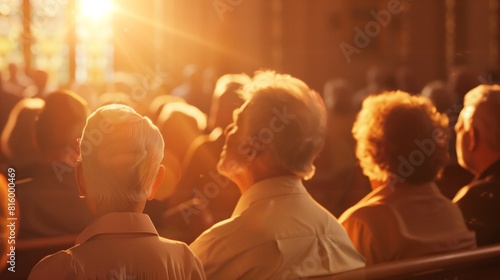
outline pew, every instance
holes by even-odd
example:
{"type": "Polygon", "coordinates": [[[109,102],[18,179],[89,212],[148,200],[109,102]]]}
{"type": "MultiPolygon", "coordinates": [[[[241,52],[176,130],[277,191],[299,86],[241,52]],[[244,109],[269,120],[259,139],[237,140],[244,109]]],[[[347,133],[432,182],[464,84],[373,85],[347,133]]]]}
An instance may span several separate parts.
{"type": "MultiPolygon", "coordinates": [[[[400,279],[423,280],[434,280],[500,279],[500,245],[492,245],[470,250],[447,253],[428,256],[373,265],[335,275],[309,278],[316,280],[381,280],[400,279]]],[[[45,256],[72,247],[78,235],[63,236],[18,240],[16,248],[16,272],[12,273],[6,269],[0,272],[0,279],[11,280],[26,279],[33,266],[45,256]]]]}
{"type": "Polygon", "coordinates": [[[470,250],[439,254],[428,256],[373,265],[358,269],[330,276],[310,278],[317,280],[345,280],[349,279],[362,280],[379,280],[400,279],[423,280],[445,280],[490,279],[500,279],[500,245],[492,245],[470,250]]]}

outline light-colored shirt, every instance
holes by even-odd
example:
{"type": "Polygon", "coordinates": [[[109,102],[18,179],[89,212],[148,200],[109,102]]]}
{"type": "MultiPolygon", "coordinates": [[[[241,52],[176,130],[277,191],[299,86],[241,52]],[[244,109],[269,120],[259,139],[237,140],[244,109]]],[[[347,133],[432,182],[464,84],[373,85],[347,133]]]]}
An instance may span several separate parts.
{"type": "Polygon", "coordinates": [[[32,270],[28,279],[32,280],[61,279],[128,279],[132,280],[149,279],[206,279],[201,264],[184,243],[159,237],[157,232],[149,217],[145,214],[126,212],[113,212],[102,216],[84,230],[78,237],[75,246],[48,256],[41,260],[32,270]]]}
{"type": "Polygon", "coordinates": [[[448,199],[444,197],[434,183],[427,184],[392,188],[387,186],[378,187],[356,204],[341,215],[338,221],[343,225],[358,251],[362,253],[366,259],[367,264],[379,263],[464,249],[471,249],[476,247],[475,234],[467,229],[459,208],[448,199]]]}
{"type": "Polygon", "coordinates": [[[240,198],[231,218],[216,224],[205,232],[189,246],[202,262],[208,279],[289,279],[332,274],[365,266],[363,258],[355,249],[344,230],[333,216],[313,200],[297,177],[287,176],[263,180],[250,187],[240,198]]]}

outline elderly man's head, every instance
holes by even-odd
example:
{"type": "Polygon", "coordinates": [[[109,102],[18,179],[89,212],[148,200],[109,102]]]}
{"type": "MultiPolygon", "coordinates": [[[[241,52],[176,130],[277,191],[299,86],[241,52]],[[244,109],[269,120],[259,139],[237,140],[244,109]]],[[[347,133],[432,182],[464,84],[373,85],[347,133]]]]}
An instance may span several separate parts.
{"type": "Polygon", "coordinates": [[[80,143],[81,164],[77,171],[77,176],[80,187],[80,193],[88,197],[91,207],[96,207],[98,211],[141,211],[147,199],[152,199],[163,177],[164,169],[160,164],[163,157],[164,141],[157,127],[147,118],[141,116],[128,106],[115,104],[101,107],[88,118],[80,143]]]}
{"type": "Polygon", "coordinates": [[[466,93],[464,100],[464,107],[461,112],[455,128],[457,135],[457,140],[456,145],[458,162],[464,167],[475,173],[480,173],[494,161],[500,159],[500,85],[481,85],[466,93]]]}
{"type": "Polygon", "coordinates": [[[353,127],[353,135],[357,142],[356,154],[364,173],[373,181],[386,182],[395,179],[411,184],[425,183],[434,180],[447,162],[448,158],[448,140],[449,136],[448,121],[446,115],[438,113],[430,101],[423,97],[413,96],[404,92],[399,91],[395,92],[387,92],[374,96],[370,96],[365,99],[361,110],[353,127]]]}
{"type": "Polygon", "coordinates": [[[279,74],[269,71],[264,71],[256,74],[252,81],[243,87],[242,93],[247,99],[240,109],[235,110],[233,123],[226,130],[227,136],[225,145],[218,168],[225,175],[231,178],[243,171],[249,171],[248,167],[258,159],[259,165],[264,169],[274,170],[277,174],[281,173],[307,178],[312,177],[315,170],[313,162],[323,145],[326,122],[326,112],[322,101],[318,94],[310,89],[304,82],[288,75],[279,74]]]}

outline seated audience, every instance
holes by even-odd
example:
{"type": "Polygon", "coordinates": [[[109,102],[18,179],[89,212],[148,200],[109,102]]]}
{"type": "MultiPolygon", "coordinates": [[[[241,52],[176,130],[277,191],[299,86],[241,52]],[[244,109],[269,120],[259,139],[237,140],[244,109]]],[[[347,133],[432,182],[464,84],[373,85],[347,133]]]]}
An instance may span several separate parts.
{"type": "MultiPolygon", "coordinates": [[[[431,100],[438,111],[438,112],[447,114],[449,121],[449,127],[452,129],[459,113],[462,103],[456,103],[454,100],[456,96],[454,96],[450,93],[450,89],[446,83],[440,80],[436,80],[427,84],[422,90],[421,95],[431,100]]],[[[449,145],[450,159],[448,163],[444,168],[440,176],[436,181],[436,183],[443,195],[444,195],[451,200],[460,188],[461,188],[472,179],[472,175],[458,164],[455,151],[455,145],[449,145]]],[[[455,134],[452,132],[449,142],[454,144],[455,134]]]]}
{"type": "MultiPolygon", "coordinates": [[[[449,91],[453,99],[456,103],[453,105],[452,109],[448,115],[450,123],[450,127],[454,127],[456,124],[458,118],[457,117],[463,104],[465,94],[480,84],[478,77],[479,77],[479,73],[466,66],[458,66],[450,70],[448,74],[448,85],[449,91]]],[[[456,152],[455,145],[450,145],[450,154],[452,158],[456,158],[456,152]]],[[[450,144],[456,142],[456,134],[453,129],[450,140],[450,144]]],[[[462,186],[468,183],[470,180],[468,180],[461,183],[457,190],[462,186]]]]}
{"type": "Polygon", "coordinates": [[[32,177],[34,168],[40,164],[40,155],[34,142],[35,136],[35,122],[38,115],[44,105],[44,100],[37,98],[25,98],[16,104],[12,110],[4,130],[1,132],[0,143],[1,152],[5,155],[8,165],[16,168],[16,180],[32,177]]]}
{"type": "Polygon", "coordinates": [[[399,65],[395,70],[394,75],[395,85],[397,89],[407,92],[413,95],[419,93],[421,87],[418,82],[418,75],[413,67],[406,65],[399,65]]]}
{"type": "MultiPolygon", "coordinates": [[[[159,230],[162,235],[188,243],[197,237],[185,230],[195,227],[207,228],[211,224],[202,219],[200,220],[201,224],[197,223],[187,223],[182,217],[177,207],[180,202],[176,199],[177,191],[176,187],[181,177],[182,161],[189,147],[194,140],[203,133],[206,128],[206,116],[196,107],[187,103],[178,101],[170,100],[161,109],[156,121],[156,124],[163,136],[165,143],[164,157],[162,163],[165,167],[165,177],[156,195],[156,199],[148,202],[145,211],[151,218],[159,230]]],[[[203,229],[198,229],[194,232],[200,233],[203,229]]]]}
{"type": "Polygon", "coordinates": [[[202,71],[197,65],[193,64],[189,64],[184,67],[182,75],[183,83],[172,90],[171,95],[185,99],[187,103],[196,107],[204,113],[208,114],[210,103],[211,97],[209,94],[213,92],[206,92],[204,88],[203,77],[202,71]]]}
{"type": "Polygon", "coordinates": [[[500,85],[481,85],[466,93],[464,105],[455,128],[457,134],[456,149],[459,164],[476,175],[472,182],[460,190],[453,200],[461,209],[468,227],[476,232],[477,244],[480,246],[500,243],[500,221],[498,215],[500,211],[500,85]]]}
{"type": "Polygon", "coordinates": [[[352,105],[352,99],[353,91],[347,82],[342,79],[331,79],[325,84],[323,96],[325,101],[325,105],[327,112],[327,131],[326,135],[325,146],[320,154],[320,160],[327,162],[326,167],[329,167],[325,170],[318,167],[315,180],[318,176],[327,177],[335,177],[343,170],[350,168],[356,164],[354,153],[354,141],[350,132],[354,121],[356,112],[352,105]]]}
{"type": "Polygon", "coordinates": [[[13,108],[22,98],[8,91],[4,88],[4,83],[1,77],[1,72],[0,75],[0,101],[1,99],[0,106],[0,133],[4,128],[6,124],[10,113],[13,108]]]}
{"type": "Polygon", "coordinates": [[[388,67],[380,65],[372,65],[368,70],[365,77],[366,81],[366,85],[355,93],[352,98],[352,103],[356,111],[360,109],[362,102],[366,97],[372,94],[378,94],[385,91],[390,90],[394,90],[396,87],[393,70],[388,67]]]}
{"type": "Polygon", "coordinates": [[[23,91],[26,87],[30,85],[31,81],[26,77],[24,73],[24,69],[19,69],[16,63],[9,63],[7,67],[8,73],[8,78],[4,83],[3,85],[5,89],[9,92],[11,92],[17,96],[22,96],[23,91]]]}
{"type": "Polygon", "coordinates": [[[250,82],[251,78],[245,74],[227,74],[222,76],[217,80],[214,91],[212,95],[212,100],[207,122],[207,130],[210,132],[220,128],[225,129],[225,127],[231,123],[233,119],[233,111],[241,106],[244,101],[240,95],[239,92],[242,86],[250,82]]]}
{"type": "Polygon", "coordinates": [[[207,124],[207,116],[196,107],[183,102],[170,102],[163,107],[157,119],[157,123],[160,130],[164,135],[166,144],[167,143],[171,145],[165,148],[181,163],[187,151],[187,150],[192,142],[205,131],[207,124]],[[168,133],[173,133],[174,136],[169,136],[168,133]]]}
{"type": "MultiPolygon", "coordinates": [[[[0,73],[0,132],[3,130],[8,120],[11,111],[14,107],[22,98],[12,93],[5,90],[4,83],[2,79],[1,72],[0,73]]],[[[8,166],[6,157],[0,149],[0,173],[5,174],[5,171],[8,166]]]]}
{"type": "Polygon", "coordinates": [[[30,71],[29,72],[28,74],[31,79],[33,83],[25,88],[21,94],[25,97],[29,97],[44,98],[47,96],[47,92],[48,74],[45,70],[35,69],[30,71]]]}
{"type": "MultiPolygon", "coordinates": [[[[58,91],[47,95],[45,104],[35,124],[35,141],[42,158],[42,163],[34,169],[32,179],[24,183],[18,182],[16,193],[20,207],[24,210],[20,211],[20,237],[25,238],[71,234],[81,232],[93,219],[91,213],[87,208],[84,200],[79,198],[73,170],[77,157],[78,145],[77,140],[80,136],[89,112],[86,101],[70,91],[58,91]]],[[[99,141],[98,135],[94,135],[94,141],[99,141]]]]}
{"type": "Polygon", "coordinates": [[[355,143],[352,137],[351,130],[355,117],[356,111],[352,105],[353,90],[345,79],[336,78],[328,80],[325,84],[323,94],[325,105],[327,112],[327,126],[324,146],[315,163],[316,169],[315,176],[310,180],[304,182],[306,188],[316,201],[337,217],[348,208],[353,205],[370,192],[370,188],[368,180],[360,171],[354,152],[355,143]]]}
{"type": "MultiPolygon", "coordinates": [[[[320,97],[303,82],[288,75],[266,71],[257,73],[252,82],[245,85],[241,92],[249,98],[240,108],[235,110],[233,123],[226,128],[226,140],[218,166],[219,172],[236,183],[242,194],[230,218],[214,225],[195,240],[190,247],[203,263],[208,279],[284,279],[308,277],[331,274],[358,268],[364,266],[363,258],[355,249],[344,230],[332,215],[313,200],[300,180],[312,178],[315,170],[313,163],[323,144],[326,127],[326,112],[320,97]]],[[[211,197],[224,190],[215,188],[206,193],[211,197]]]]}
{"type": "Polygon", "coordinates": [[[160,237],[148,216],[142,213],[147,200],[152,200],[164,176],[164,167],[160,164],[163,157],[164,142],[158,129],[150,120],[139,115],[130,107],[123,105],[108,105],[100,108],[88,118],[80,143],[81,161],[77,166],[75,171],[81,196],[87,196],[88,206],[96,217],[95,221],[80,234],[74,247],[45,257],[32,270],[28,279],[205,279],[202,266],[189,249],[186,244],[160,237]],[[92,140],[96,131],[101,131],[101,140],[98,144],[92,140]]]}
{"type": "Polygon", "coordinates": [[[163,136],[165,143],[165,157],[163,160],[166,170],[166,174],[170,176],[163,182],[158,194],[160,198],[167,198],[171,196],[175,189],[174,188],[180,178],[182,162],[189,147],[194,140],[203,133],[206,128],[206,115],[201,112],[198,108],[183,102],[170,102],[163,107],[161,112],[158,117],[156,124],[163,136]]]}
{"type": "Polygon", "coordinates": [[[438,80],[434,80],[436,81],[429,82],[422,90],[421,94],[422,96],[430,99],[436,108],[440,113],[445,113],[449,112],[453,105],[454,101],[453,97],[451,94],[447,85],[444,81],[438,80]]]}
{"type": "Polygon", "coordinates": [[[448,138],[450,134],[446,115],[438,113],[428,100],[419,96],[413,96],[404,92],[384,92],[377,96],[370,96],[365,101],[353,127],[353,135],[357,142],[356,154],[365,175],[369,176],[373,191],[341,215],[339,221],[344,227],[356,247],[365,257],[368,264],[372,264],[457,250],[475,248],[475,234],[468,230],[458,207],[441,194],[434,181],[448,160],[448,138]]]}
{"type": "Polygon", "coordinates": [[[459,104],[463,104],[465,94],[480,84],[478,77],[480,73],[474,71],[471,67],[465,66],[458,66],[451,69],[448,74],[448,88],[451,95],[454,100],[459,104]]]}
{"type": "Polygon", "coordinates": [[[169,201],[181,209],[181,220],[177,224],[186,226],[188,231],[184,231],[183,238],[187,242],[191,242],[205,230],[216,222],[229,218],[238,200],[240,194],[236,185],[227,178],[219,174],[217,170],[217,165],[224,143],[225,137],[223,133],[224,128],[232,122],[233,111],[241,106],[244,100],[239,96],[238,92],[244,84],[250,82],[250,77],[243,74],[228,74],[221,77],[217,82],[212,98],[211,110],[208,119],[208,126],[209,134],[198,136],[190,146],[183,161],[181,178],[172,197],[169,201]],[[220,189],[216,196],[210,198],[210,203],[202,201],[198,206],[184,208],[185,202],[190,200],[203,198],[203,193],[215,187],[220,189]]]}
{"type": "Polygon", "coordinates": [[[169,95],[162,94],[164,95],[159,95],[153,98],[153,99],[150,103],[149,107],[148,114],[151,120],[155,123],[157,123],[158,116],[159,116],[162,111],[163,107],[172,102],[181,102],[185,103],[185,101],[183,98],[169,95]]]}

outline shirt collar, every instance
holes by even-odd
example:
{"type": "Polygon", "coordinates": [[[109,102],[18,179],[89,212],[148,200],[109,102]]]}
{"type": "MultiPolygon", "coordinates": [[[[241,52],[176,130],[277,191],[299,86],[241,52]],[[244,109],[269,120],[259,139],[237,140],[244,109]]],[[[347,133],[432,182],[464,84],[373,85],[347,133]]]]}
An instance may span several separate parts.
{"type": "Polygon", "coordinates": [[[80,244],[85,242],[97,235],[107,233],[105,234],[114,233],[142,233],[154,235],[158,235],[158,234],[151,220],[148,215],[142,213],[124,212],[113,212],[104,215],[98,218],[83,231],[78,237],[75,244],[80,244]]]}
{"type": "Polygon", "coordinates": [[[307,191],[303,185],[301,179],[295,176],[282,176],[263,180],[258,182],[253,185],[242,194],[233,212],[232,217],[238,216],[252,205],[258,201],[269,198],[279,196],[293,194],[307,194],[307,191]]]}

